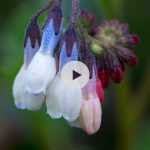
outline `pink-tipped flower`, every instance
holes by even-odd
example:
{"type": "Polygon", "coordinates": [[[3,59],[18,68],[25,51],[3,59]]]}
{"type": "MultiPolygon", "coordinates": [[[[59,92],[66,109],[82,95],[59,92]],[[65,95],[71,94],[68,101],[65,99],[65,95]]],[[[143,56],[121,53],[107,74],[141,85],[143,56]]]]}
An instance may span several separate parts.
{"type": "Polygon", "coordinates": [[[89,98],[84,100],[81,107],[80,118],[80,126],[86,133],[92,135],[90,134],[95,134],[100,129],[102,116],[102,111],[101,104],[97,96],[95,96],[91,95],[90,97],[89,95],[89,98]]]}
{"type": "Polygon", "coordinates": [[[90,134],[95,134],[100,129],[102,117],[102,111],[101,102],[104,97],[104,92],[100,82],[100,80],[97,87],[97,81],[95,77],[94,76],[82,90],[82,104],[79,118],[74,122],[70,122],[71,126],[80,128],[84,130],[87,134],[92,135],[90,134]]]}
{"type": "Polygon", "coordinates": [[[104,100],[104,87],[103,89],[101,81],[97,76],[96,85],[96,92],[99,99],[102,104],[103,104],[104,100]]]}

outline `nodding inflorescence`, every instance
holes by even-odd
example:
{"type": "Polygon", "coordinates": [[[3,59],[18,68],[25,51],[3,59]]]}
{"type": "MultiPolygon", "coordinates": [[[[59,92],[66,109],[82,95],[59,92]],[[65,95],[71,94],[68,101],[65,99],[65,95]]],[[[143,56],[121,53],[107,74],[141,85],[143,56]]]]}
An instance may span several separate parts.
{"type": "Polygon", "coordinates": [[[62,0],[54,0],[39,11],[31,18],[26,30],[24,45],[24,60],[20,70],[15,78],[13,86],[13,93],[15,104],[18,109],[35,111],[40,109],[45,103],[47,108],[47,114],[54,119],[64,118],[71,126],[80,128],[88,134],[94,134],[100,129],[102,116],[102,105],[104,101],[104,94],[105,88],[107,88],[111,80],[116,83],[120,83],[123,79],[126,65],[133,66],[137,65],[137,59],[135,47],[139,42],[138,36],[129,32],[128,25],[117,20],[113,20],[101,21],[98,25],[97,23],[95,15],[85,10],[80,10],[79,4],[79,0],[72,0],[72,14],[66,27],[64,24],[64,18],[62,4],[62,0]],[[90,77],[88,83],[82,88],[75,84],[69,85],[64,83],[61,77],[61,72],[64,65],[71,61],[81,61],[86,65],[90,73],[90,77]],[[39,16],[43,15],[43,12],[47,12],[47,18],[42,27],[38,23],[39,16]]]}

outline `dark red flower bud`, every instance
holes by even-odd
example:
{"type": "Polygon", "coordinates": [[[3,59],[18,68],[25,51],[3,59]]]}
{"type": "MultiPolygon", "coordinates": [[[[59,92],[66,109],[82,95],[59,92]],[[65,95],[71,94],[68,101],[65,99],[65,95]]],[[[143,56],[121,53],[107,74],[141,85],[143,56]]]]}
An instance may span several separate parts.
{"type": "Polygon", "coordinates": [[[82,10],[80,16],[81,14],[81,17],[85,20],[83,21],[87,21],[85,22],[91,25],[95,24],[96,18],[93,14],[85,10],[82,10]]]}
{"type": "Polygon", "coordinates": [[[130,58],[128,62],[129,65],[131,66],[135,66],[137,63],[137,58],[135,54],[131,56],[130,57],[130,58]]]}
{"type": "Polygon", "coordinates": [[[105,102],[104,101],[104,89],[103,89],[101,81],[98,79],[97,78],[96,85],[96,91],[101,103],[105,102]]]}
{"type": "Polygon", "coordinates": [[[135,45],[137,45],[138,44],[140,40],[138,36],[137,35],[133,35],[130,40],[131,43],[135,45]]]}
{"type": "Polygon", "coordinates": [[[123,72],[121,68],[122,67],[117,67],[113,69],[111,73],[111,79],[116,83],[120,83],[123,78],[123,72]]]}
{"type": "Polygon", "coordinates": [[[109,75],[108,71],[103,69],[104,70],[98,71],[98,76],[102,83],[103,88],[107,88],[109,83],[109,75]]]}

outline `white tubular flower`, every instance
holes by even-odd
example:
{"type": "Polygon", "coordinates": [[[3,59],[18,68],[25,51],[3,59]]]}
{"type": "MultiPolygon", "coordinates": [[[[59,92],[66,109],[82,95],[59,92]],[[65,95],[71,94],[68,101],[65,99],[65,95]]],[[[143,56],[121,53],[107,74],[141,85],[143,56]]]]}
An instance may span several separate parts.
{"type": "Polygon", "coordinates": [[[82,98],[81,89],[78,85],[72,85],[71,87],[69,86],[65,86],[65,92],[67,93],[64,93],[64,99],[62,107],[63,117],[68,121],[74,121],[78,118],[80,114],[80,110],[82,102],[82,98]]]}
{"type": "Polygon", "coordinates": [[[47,91],[46,100],[47,108],[47,112],[51,117],[55,119],[63,117],[65,119],[70,122],[75,121],[78,117],[80,113],[81,103],[82,103],[81,90],[77,85],[73,85],[71,86],[65,83],[61,79],[59,75],[57,75],[57,76],[49,87],[47,91]]]}
{"type": "Polygon", "coordinates": [[[25,65],[23,65],[20,70],[17,76],[16,77],[16,78],[13,85],[13,95],[15,100],[15,104],[18,109],[26,109],[34,111],[40,109],[41,105],[42,106],[44,99],[44,95],[34,95],[27,92],[25,90],[26,77],[27,73],[25,65]]]}
{"type": "Polygon", "coordinates": [[[27,92],[34,94],[41,94],[41,93],[45,94],[48,84],[52,81],[56,73],[56,67],[55,60],[51,55],[42,53],[40,50],[39,52],[37,52],[27,70],[26,85],[27,85],[26,88],[27,92]]]}
{"type": "Polygon", "coordinates": [[[24,81],[26,73],[25,65],[24,64],[21,68],[14,81],[13,88],[13,95],[15,102],[15,104],[18,109],[26,109],[25,99],[24,98],[24,94],[25,80],[24,81]]]}
{"type": "Polygon", "coordinates": [[[60,38],[61,32],[62,18],[62,14],[60,6],[60,4],[56,4],[58,5],[54,5],[52,9],[50,10],[49,15],[43,30],[43,34],[42,39],[41,46],[39,50],[36,54],[32,60],[32,61],[28,68],[27,73],[26,84],[26,88],[27,92],[34,94],[44,94],[45,96],[47,88],[50,83],[54,78],[56,73],[56,64],[55,59],[53,56],[54,50],[56,47],[60,38]]]}
{"type": "Polygon", "coordinates": [[[36,18],[33,18],[28,26],[25,38],[24,49],[24,63],[21,68],[15,79],[13,86],[13,94],[15,102],[16,107],[19,109],[23,109],[36,110],[40,108],[43,102],[44,98],[44,96],[42,95],[34,95],[26,92],[25,90],[27,71],[28,65],[30,64],[33,57],[39,48],[40,42],[40,30],[36,21],[36,18]],[[35,103],[36,101],[36,105],[35,103]]]}
{"type": "Polygon", "coordinates": [[[78,58],[78,54],[79,48],[77,39],[76,35],[76,31],[74,30],[74,26],[70,26],[64,35],[63,39],[62,39],[59,57],[59,72],[54,80],[49,87],[47,91],[46,99],[47,107],[47,111],[49,115],[53,118],[57,118],[55,119],[62,117],[68,121],[72,122],[73,121],[74,121],[79,117],[81,105],[82,104],[81,89],[79,86],[74,84],[70,85],[66,83],[62,80],[60,76],[61,69],[65,63],[66,63],[72,60],[77,60],[78,58]],[[69,56],[68,54],[69,52],[69,56]]]}
{"type": "Polygon", "coordinates": [[[57,97],[60,97],[61,94],[62,96],[61,92],[63,87],[61,85],[61,79],[57,76],[56,76],[52,83],[49,86],[47,90],[46,98],[47,112],[53,119],[58,119],[62,117],[61,104],[61,100],[57,97]]]}

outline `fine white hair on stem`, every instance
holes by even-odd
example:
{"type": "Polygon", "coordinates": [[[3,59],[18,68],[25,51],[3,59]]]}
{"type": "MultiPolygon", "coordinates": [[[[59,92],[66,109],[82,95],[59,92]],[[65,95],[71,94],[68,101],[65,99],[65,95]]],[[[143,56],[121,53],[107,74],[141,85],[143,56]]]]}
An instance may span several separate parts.
{"type": "Polygon", "coordinates": [[[71,22],[74,24],[76,21],[79,14],[80,9],[79,8],[79,0],[72,0],[72,11],[71,22]]]}

